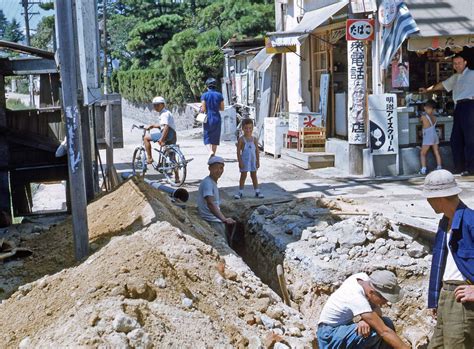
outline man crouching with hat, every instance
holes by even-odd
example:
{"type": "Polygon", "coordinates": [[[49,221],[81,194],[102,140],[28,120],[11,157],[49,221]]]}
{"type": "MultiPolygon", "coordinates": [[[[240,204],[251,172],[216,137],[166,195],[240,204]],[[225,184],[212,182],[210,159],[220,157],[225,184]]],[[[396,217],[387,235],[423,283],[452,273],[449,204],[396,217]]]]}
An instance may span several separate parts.
{"type": "Polygon", "coordinates": [[[433,250],[428,299],[428,307],[433,308],[437,317],[437,324],[428,348],[461,348],[470,349],[474,348],[474,276],[474,211],[470,209],[459,199],[458,195],[461,191],[456,182],[453,175],[447,170],[437,170],[430,173],[425,179],[423,190],[423,195],[436,213],[443,213],[444,217],[440,220],[433,250]]]}
{"type": "Polygon", "coordinates": [[[226,218],[220,210],[220,199],[219,190],[217,186],[217,182],[222,175],[224,170],[224,158],[217,156],[211,156],[208,161],[209,175],[203,179],[199,186],[197,203],[200,216],[205,220],[221,235],[227,240],[226,233],[226,226],[229,225],[235,224],[235,221],[231,218],[226,218]]]}
{"type": "Polygon", "coordinates": [[[386,270],[376,270],[369,276],[365,273],[358,273],[351,276],[331,295],[322,310],[318,324],[317,336],[320,349],[351,348],[400,348],[405,349],[409,348],[395,332],[393,322],[388,318],[382,316],[380,307],[389,302],[394,303],[398,302],[402,296],[395,274],[386,270]]]}

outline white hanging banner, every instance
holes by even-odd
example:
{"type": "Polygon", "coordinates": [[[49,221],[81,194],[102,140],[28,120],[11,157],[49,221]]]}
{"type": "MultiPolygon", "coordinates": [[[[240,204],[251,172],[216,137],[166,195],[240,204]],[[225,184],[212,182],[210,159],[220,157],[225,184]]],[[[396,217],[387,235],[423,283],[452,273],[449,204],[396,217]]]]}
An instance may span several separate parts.
{"type": "Polygon", "coordinates": [[[365,119],[364,115],[365,105],[366,84],[365,77],[365,49],[363,41],[347,41],[348,47],[348,130],[348,142],[351,144],[366,144],[365,119]]]}
{"type": "Polygon", "coordinates": [[[376,155],[385,154],[398,154],[398,128],[397,105],[397,99],[395,94],[382,94],[378,95],[369,95],[368,101],[369,107],[370,133],[370,140],[371,152],[376,155]]]}

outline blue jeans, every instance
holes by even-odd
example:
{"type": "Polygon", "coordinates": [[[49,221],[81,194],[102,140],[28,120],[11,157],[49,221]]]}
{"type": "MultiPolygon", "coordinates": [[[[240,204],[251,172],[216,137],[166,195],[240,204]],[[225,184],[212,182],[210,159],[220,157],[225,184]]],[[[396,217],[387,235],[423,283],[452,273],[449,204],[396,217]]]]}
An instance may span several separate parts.
{"type": "MultiPolygon", "coordinates": [[[[318,344],[320,349],[384,349],[392,348],[373,330],[371,330],[370,335],[366,338],[359,336],[357,332],[357,324],[351,323],[352,324],[342,325],[334,327],[322,324],[318,326],[317,334],[318,344]]],[[[387,326],[394,330],[394,323],[387,317],[382,317],[382,319],[387,326]]]]}

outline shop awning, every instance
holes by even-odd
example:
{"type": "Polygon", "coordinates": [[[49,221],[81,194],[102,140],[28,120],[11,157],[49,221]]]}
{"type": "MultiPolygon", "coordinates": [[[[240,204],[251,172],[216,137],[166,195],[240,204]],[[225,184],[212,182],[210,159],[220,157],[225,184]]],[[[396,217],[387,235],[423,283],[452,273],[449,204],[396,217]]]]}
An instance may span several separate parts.
{"type": "Polygon", "coordinates": [[[444,49],[448,47],[453,47],[474,46],[474,1],[470,0],[407,0],[406,3],[420,30],[419,33],[409,38],[408,43],[408,50],[415,51],[431,49],[444,49]]]}
{"type": "Polygon", "coordinates": [[[248,67],[250,69],[252,69],[259,72],[263,72],[271,65],[274,54],[270,54],[266,53],[266,49],[265,48],[261,50],[260,50],[258,54],[249,62],[248,67]]]}
{"type": "Polygon", "coordinates": [[[272,47],[292,46],[297,45],[301,45],[308,36],[312,32],[318,27],[343,8],[349,3],[349,0],[344,0],[316,10],[306,12],[301,21],[297,26],[290,30],[282,32],[273,32],[267,34],[271,43],[272,47]]]}

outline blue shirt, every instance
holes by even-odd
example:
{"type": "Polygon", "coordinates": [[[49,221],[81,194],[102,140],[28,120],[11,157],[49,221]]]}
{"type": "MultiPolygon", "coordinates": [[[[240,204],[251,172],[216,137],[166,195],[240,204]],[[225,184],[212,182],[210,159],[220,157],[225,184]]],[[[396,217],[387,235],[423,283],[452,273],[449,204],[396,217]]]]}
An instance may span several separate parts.
{"type": "MultiPolygon", "coordinates": [[[[456,210],[451,224],[452,236],[449,245],[456,265],[468,282],[474,283],[474,211],[467,207],[464,203],[460,202],[456,210]]],[[[439,296],[442,285],[442,280],[446,263],[446,259],[448,252],[446,242],[449,219],[445,215],[440,221],[433,250],[433,257],[431,267],[428,295],[428,308],[437,308],[439,296]]]]}

